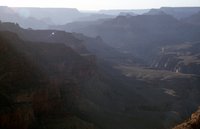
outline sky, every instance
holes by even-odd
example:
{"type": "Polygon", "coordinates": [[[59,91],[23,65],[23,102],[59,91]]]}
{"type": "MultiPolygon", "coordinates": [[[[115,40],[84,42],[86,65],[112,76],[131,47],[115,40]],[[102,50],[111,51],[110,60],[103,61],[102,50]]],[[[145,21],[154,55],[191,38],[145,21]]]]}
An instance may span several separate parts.
{"type": "Polygon", "coordinates": [[[200,7],[200,0],[0,0],[0,6],[20,7],[57,7],[72,8],[76,8],[80,10],[92,10],[111,9],[140,9],[153,8],[157,8],[165,6],[172,7],[178,7],[183,6],[185,7],[196,6],[200,7]]]}

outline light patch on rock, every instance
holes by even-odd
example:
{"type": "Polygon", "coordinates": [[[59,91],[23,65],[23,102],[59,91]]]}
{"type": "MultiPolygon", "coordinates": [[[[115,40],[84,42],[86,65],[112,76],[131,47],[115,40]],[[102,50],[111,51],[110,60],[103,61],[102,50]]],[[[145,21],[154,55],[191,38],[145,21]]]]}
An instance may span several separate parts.
{"type": "Polygon", "coordinates": [[[163,88],[165,94],[169,94],[168,95],[176,97],[177,96],[175,91],[172,89],[163,88]]]}

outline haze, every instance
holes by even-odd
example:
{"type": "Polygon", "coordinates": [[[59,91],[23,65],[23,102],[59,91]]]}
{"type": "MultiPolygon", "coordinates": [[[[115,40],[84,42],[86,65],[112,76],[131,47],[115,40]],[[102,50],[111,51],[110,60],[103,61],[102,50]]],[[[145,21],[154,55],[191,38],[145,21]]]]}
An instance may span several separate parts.
{"type": "Polygon", "coordinates": [[[76,8],[80,10],[91,10],[110,9],[135,9],[154,8],[158,8],[162,6],[178,7],[182,6],[180,7],[200,6],[200,1],[198,0],[176,0],[178,1],[172,0],[122,0],[97,0],[60,0],[58,3],[58,0],[27,0],[5,0],[0,0],[0,5],[2,6],[21,7],[57,7],[72,8],[76,8]]]}

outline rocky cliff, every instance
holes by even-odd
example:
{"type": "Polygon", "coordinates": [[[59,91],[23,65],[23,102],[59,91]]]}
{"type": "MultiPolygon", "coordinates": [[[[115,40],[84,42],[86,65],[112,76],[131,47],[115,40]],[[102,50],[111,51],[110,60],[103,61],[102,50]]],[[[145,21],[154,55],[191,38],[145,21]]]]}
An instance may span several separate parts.
{"type": "Polygon", "coordinates": [[[199,109],[194,113],[193,113],[189,119],[182,123],[173,128],[174,129],[199,129],[200,127],[200,109],[199,109]]]}
{"type": "Polygon", "coordinates": [[[90,61],[80,56],[70,48],[65,46],[64,44],[32,43],[23,41],[15,34],[8,32],[0,32],[0,58],[1,62],[0,83],[0,96],[1,101],[0,114],[0,128],[9,129],[14,129],[42,128],[45,126],[50,126],[50,121],[56,119],[61,120],[55,125],[59,128],[66,127],[80,126],[82,128],[94,128],[94,126],[76,116],[73,112],[73,110],[77,110],[75,103],[81,101],[79,83],[84,82],[85,79],[95,75],[95,63],[90,61]],[[67,123],[63,125],[64,121],[67,123]]]}
{"type": "Polygon", "coordinates": [[[195,74],[200,75],[200,57],[199,59],[200,42],[188,42],[186,43],[181,44],[177,45],[173,45],[164,47],[161,48],[160,53],[157,58],[153,61],[152,66],[153,67],[157,69],[167,70],[179,73],[178,72],[190,74],[195,74]]]}

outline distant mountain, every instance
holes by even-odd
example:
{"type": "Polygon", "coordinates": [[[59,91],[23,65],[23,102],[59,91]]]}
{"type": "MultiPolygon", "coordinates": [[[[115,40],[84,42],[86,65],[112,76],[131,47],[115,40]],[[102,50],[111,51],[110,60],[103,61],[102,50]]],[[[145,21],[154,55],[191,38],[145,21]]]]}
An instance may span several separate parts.
{"type": "Polygon", "coordinates": [[[32,17],[37,19],[41,19],[48,18],[52,20],[48,23],[51,23],[51,21],[55,24],[63,24],[74,21],[74,20],[84,16],[85,14],[82,13],[77,10],[78,9],[72,8],[30,8],[16,7],[12,7],[13,10],[22,17],[32,17]]]}
{"type": "Polygon", "coordinates": [[[128,15],[133,16],[134,16],[138,15],[132,12],[121,12],[120,11],[119,16],[130,16],[128,15]]]}
{"type": "Polygon", "coordinates": [[[149,9],[134,9],[126,10],[120,9],[122,10],[118,9],[113,10],[115,9],[111,10],[100,10],[99,13],[107,14],[112,15],[119,15],[121,13],[134,13],[138,15],[139,13],[139,15],[145,13],[149,11],[149,9]]]}
{"type": "Polygon", "coordinates": [[[68,32],[81,32],[82,34],[82,29],[85,30],[85,28],[90,27],[88,26],[98,25],[102,23],[108,19],[98,19],[100,20],[90,21],[77,21],[69,23],[63,25],[59,25],[49,26],[49,29],[64,30],[68,32]]]}
{"type": "Polygon", "coordinates": [[[74,8],[40,8],[20,7],[11,7],[1,6],[0,9],[1,13],[0,14],[0,20],[4,21],[5,22],[15,22],[19,24],[23,27],[25,28],[42,29],[47,29],[49,25],[50,26],[55,25],[63,25],[71,22],[78,21],[92,21],[96,20],[103,19],[113,18],[119,15],[124,15],[129,14],[133,16],[134,15],[139,15],[147,13],[150,10],[151,14],[155,13],[155,10],[166,13],[166,14],[171,15],[178,19],[188,17],[200,11],[200,8],[196,7],[163,7],[159,9],[145,9],[119,10],[101,10],[98,12],[81,12],[74,8]]]}
{"type": "Polygon", "coordinates": [[[193,24],[200,25],[200,10],[199,12],[191,16],[181,19],[184,23],[185,22],[193,24]]]}
{"type": "MultiPolygon", "coordinates": [[[[200,11],[200,7],[162,7],[159,9],[153,9],[154,10],[159,10],[164,12],[169,15],[171,15],[178,19],[187,17],[192,15],[200,11]]],[[[129,10],[119,10],[115,9],[117,10],[101,10],[98,12],[112,15],[118,15],[122,12],[123,13],[132,12],[136,14],[139,14],[140,15],[148,12],[152,10],[152,9],[140,9],[134,10],[135,9],[129,10]]]]}
{"type": "Polygon", "coordinates": [[[115,15],[102,14],[98,13],[93,13],[95,14],[91,14],[87,16],[79,18],[80,19],[77,19],[75,20],[80,22],[83,21],[95,21],[104,19],[108,19],[116,17],[115,15]]]}
{"type": "MultiPolygon", "coordinates": [[[[1,12],[1,19],[2,21],[13,22],[17,22],[24,27],[36,28],[35,25],[37,21],[38,23],[36,24],[41,24],[40,26],[36,27],[38,28],[41,26],[41,27],[46,28],[46,26],[42,24],[53,25],[55,24],[58,25],[64,24],[75,21],[86,20],[90,20],[88,21],[108,18],[112,18],[123,13],[127,13],[142,14],[147,13],[150,9],[127,10],[100,10],[99,12],[95,13],[89,13],[81,12],[74,8],[35,8],[15,7],[10,8],[12,7],[1,6],[0,8],[1,12]],[[24,23],[23,24],[22,20],[25,20],[28,19],[28,21],[24,23]],[[31,22],[35,22],[32,25],[31,22]],[[9,13],[8,14],[8,15],[5,14],[9,13]]],[[[182,18],[190,16],[199,11],[200,11],[200,8],[196,7],[181,7],[177,8],[173,7],[174,8],[168,7],[163,7],[159,9],[167,14],[171,15],[177,18],[182,18]]]]}
{"type": "Polygon", "coordinates": [[[167,14],[174,16],[174,17],[179,19],[188,17],[200,11],[200,7],[162,7],[159,9],[167,14]]]}
{"type": "Polygon", "coordinates": [[[186,41],[196,41],[200,40],[199,38],[200,30],[200,26],[189,24],[184,23],[180,21],[169,15],[163,13],[158,15],[149,15],[127,16],[119,16],[115,18],[110,20],[106,20],[102,22],[92,22],[85,24],[83,22],[77,23],[71,23],[66,25],[58,28],[68,31],[69,30],[73,32],[77,32],[85,34],[85,35],[94,37],[99,36],[108,44],[113,47],[122,52],[131,54],[139,57],[145,60],[151,60],[151,57],[154,57],[156,53],[160,50],[160,46],[168,44],[174,44],[186,41]]]}
{"type": "Polygon", "coordinates": [[[75,21],[95,21],[95,20],[111,18],[115,17],[115,15],[112,15],[97,13],[81,12],[74,8],[41,8],[21,7],[14,7],[0,6],[0,20],[4,22],[12,22],[17,23],[24,28],[43,29],[47,29],[49,25],[50,26],[55,25],[60,25],[68,23],[75,21]]]}
{"type": "Polygon", "coordinates": [[[37,18],[31,17],[22,17],[16,12],[11,8],[6,7],[2,6],[0,8],[0,21],[7,22],[12,22],[20,24],[22,27],[27,28],[43,29],[48,27],[48,24],[50,21],[50,19],[48,23],[46,21],[42,20],[38,20],[37,18]]]}
{"type": "Polygon", "coordinates": [[[166,13],[159,9],[152,9],[146,13],[142,14],[145,15],[165,15],[166,13]]]}

